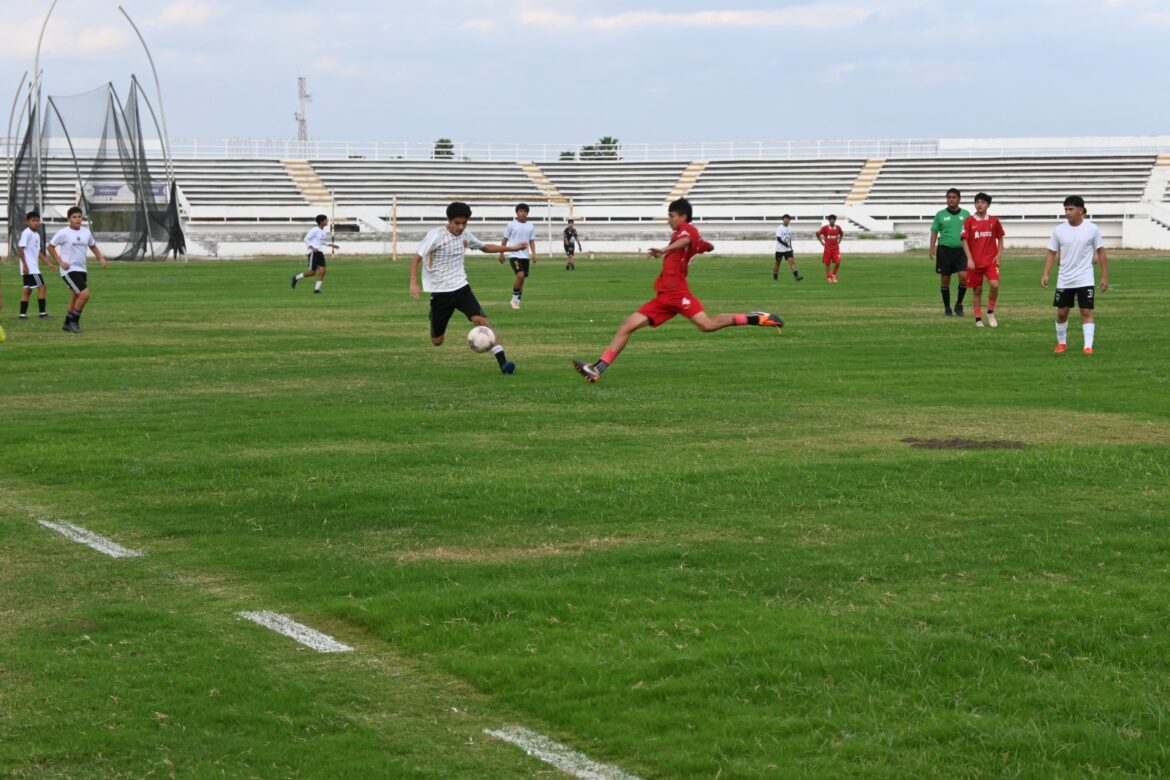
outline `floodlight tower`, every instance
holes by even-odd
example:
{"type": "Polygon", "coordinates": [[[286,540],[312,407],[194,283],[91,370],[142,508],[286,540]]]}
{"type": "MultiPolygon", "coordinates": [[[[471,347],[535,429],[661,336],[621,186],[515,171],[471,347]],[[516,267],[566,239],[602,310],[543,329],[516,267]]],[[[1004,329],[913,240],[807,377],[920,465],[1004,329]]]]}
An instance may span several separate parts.
{"type": "Polygon", "coordinates": [[[297,141],[302,143],[309,141],[306,111],[307,103],[311,102],[312,97],[307,88],[307,79],[304,77],[298,77],[298,89],[299,111],[294,114],[297,124],[297,141]]]}

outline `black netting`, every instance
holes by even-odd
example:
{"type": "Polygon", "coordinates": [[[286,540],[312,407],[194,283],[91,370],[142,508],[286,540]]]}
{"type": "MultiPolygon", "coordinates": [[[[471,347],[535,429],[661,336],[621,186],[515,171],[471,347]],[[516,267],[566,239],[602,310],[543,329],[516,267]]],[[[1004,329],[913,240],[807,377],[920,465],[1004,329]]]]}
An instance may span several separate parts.
{"type": "Polygon", "coordinates": [[[119,261],[186,253],[177,200],[177,186],[173,180],[168,184],[154,113],[134,78],[124,104],[120,102],[112,84],[78,95],[47,98],[43,109],[34,105],[21,148],[15,159],[9,204],[9,241],[12,248],[25,222],[24,213],[39,206],[47,230],[56,229],[56,223],[63,223],[69,206],[80,205],[98,242],[106,255],[119,261]],[[144,124],[155,130],[148,138],[144,131],[144,124]],[[144,122],[143,105],[149,111],[144,122]]]}

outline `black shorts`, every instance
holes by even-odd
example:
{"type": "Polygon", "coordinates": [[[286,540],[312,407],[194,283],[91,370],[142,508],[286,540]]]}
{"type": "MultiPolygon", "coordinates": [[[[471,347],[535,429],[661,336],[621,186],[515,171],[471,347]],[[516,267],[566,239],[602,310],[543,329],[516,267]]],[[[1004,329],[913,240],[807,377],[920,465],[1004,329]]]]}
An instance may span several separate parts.
{"type": "Polygon", "coordinates": [[[44,280],[41,274],[27,274],[23,275],[23,286],[27,289],[34,289],[45,286],[44,280]]]}
{"type": "Polygon", "coordinates": [[[509,263],[514,273],[521,274],[525,277],[529,276],[530,259],[527,258],[509,257],[509,263]]]}
{"type": "Polygon", "coordinates": [[[775,254],[775,260],[778,262],[784,260],[790,260],[794,258],[794,251],[790,250],[788,251],[777,251],[775,254]]]}
{"type": "Polygon", "coordinates": [[[1057,308],[1071,308],[1075,300],[1080,309],[1094,310],[1095,289],[1094,285],[1085,287],[1058,289],[1055,292],[1053,305],[1057,308]]]}
{"type": "Polygon", "coordinates": [[[565,245],[564,249],[567,256],[572,257],[575,255],[575,245],[565,245]]]}
{"type": "Polygon", "coordinates": [[[430,299],[430,309],[431,335],[433,339],[444,335],[451,317],[456,310],[460,311],[470,320],[475,316],[487,316],[468,284],[456,291],[432,293],[430,299]]]}
{"type": "Polygon", "coordinates": [[[967,268],[967,260],[966,255],[962,247],[949,247],[938,244],[936,254],[936,273],[947,276],[965,272],[967,268]]]}
{"type": "Polygon", "coordinates": [[[70,288],[72,292],[79,294],[87,290],[87,272],[81,271],[70,271],[62,278],[65,284],[70,288]]]}
{"type": "Polygon", "coordinates": [[[325,255],[321,252],[313,251],[309,253],[308,260],[308,264],[310,272],[314,272],[321,268],[326,267],[326,260],[325,255]]]}

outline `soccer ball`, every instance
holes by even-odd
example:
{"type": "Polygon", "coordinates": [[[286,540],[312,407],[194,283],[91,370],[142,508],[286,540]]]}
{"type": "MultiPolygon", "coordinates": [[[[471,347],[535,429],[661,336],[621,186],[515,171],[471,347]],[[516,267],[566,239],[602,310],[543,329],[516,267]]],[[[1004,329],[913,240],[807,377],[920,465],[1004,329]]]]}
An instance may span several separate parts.
{"type": "Polygon", "coordinates": [[[478,353],[488,352],[496,343],[496,336],[490,327],[480,325],[473,328],[469,331],[467,338],[469,347],[474,351],[478,353]]]}

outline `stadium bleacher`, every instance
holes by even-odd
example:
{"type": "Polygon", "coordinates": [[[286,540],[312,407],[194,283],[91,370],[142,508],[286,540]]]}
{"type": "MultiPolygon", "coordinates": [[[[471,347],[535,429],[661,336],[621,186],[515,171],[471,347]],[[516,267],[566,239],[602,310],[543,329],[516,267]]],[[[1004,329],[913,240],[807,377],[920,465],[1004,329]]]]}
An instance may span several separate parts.
{"type": "MultiPolygon", "coordinates": [[[[1114,246],[1126,240],[1164,242],[1170,201],[1170,152],[1074,152],[1055,154],[920,155],[885,158],[658,160],[561,160],[549,162],[346,158],[292,161],[260,156],[174,159],[174,168],[185,216],[194,230],[224,240],[299,240],[303,223],[327,208],[355,239],[384,237],[391,227],[390,202],[397,197],[395,222],[406,237],[441,218],[446,202],[455,196],[473,201],[476,222],[494,225],[509,216],[516,199],[530,200],[546,241],[552,226],[572,213],[584,233],[607,240],[641,242],[660,233],[666,201],[684,192],[695,204],[703,230],[733,241],[766,239],[782,212],[793,213],[798,233],[811,234],[826,213],[837,212],[849,231],[879,235],[906,234],[911,245],[921,243],[948,187],[959,187],[967,205],[980,189],[995,195],[994,212],[1013,225],[1008,234],[1028,245],[1036,243],[1062,215],[1061,202],[1067,194],[1081,194],[1114,246]],[[303,170],[325,190],[311,195],[290,169],[303,170]],[[1143,222],[1139,231],[1122,228],[1143,222]]],[[[46,202],[62,209],[77,201],[77,177],[71,161],[52,159],[47,162],[46,202]]],[[[152,160],[152,173],[165,181],[162,161],[152,160]]]]}
{"type": "Polygon", "coordinates": [[[1128,156],[1062,156],[1064,157],[899,159],[886,161],[864,203],[871,207],[892,204],[938,202],[948,188],[955,187],[972,196],[980,190],[992,193],[998,203],[1027,203],[1048,204],[1061,201],[1067,194],[1078,193],[1091,203],[1128,203],[1140,200],[1154,164],[1154,155],[1128,156]]]}

